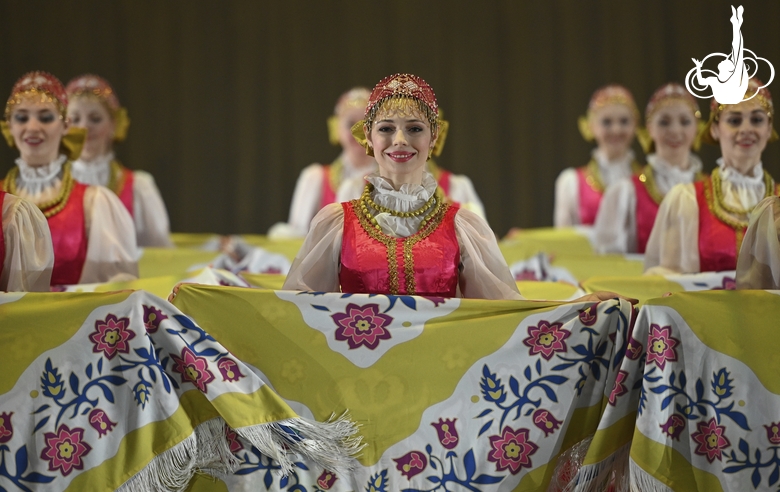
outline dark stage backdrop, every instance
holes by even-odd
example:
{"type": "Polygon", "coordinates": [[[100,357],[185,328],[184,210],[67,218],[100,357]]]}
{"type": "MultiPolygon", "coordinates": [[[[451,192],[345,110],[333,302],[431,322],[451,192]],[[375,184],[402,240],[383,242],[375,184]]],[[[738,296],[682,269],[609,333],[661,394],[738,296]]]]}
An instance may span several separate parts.
{"type": "MultiPolygon", "coordinates": [[[[263,234],[273,222],[285,220],[298,171],[311,162],[328,162],[339,152],[328,144],[325,121],[340,93],[354,85],[372,86],[382,77],[402,70],[418,74],[432,84],[452,126],[440,164],[455,172],[469,175],[483,200],[491,226],[502,236],[511,226],[534,227],[552,224],[553,183],[560,170],[587,162],[591,146],[582,140],[575,125],[594,89],[608,82],[622,83],[633,91],[642,110],[655,88],[668,81],[682,81],[694,58],[731,50],[730,1],[717,0],[601,0],[548,0],[236,1],[86,0],[72,1],[0,0],[0,98],[5,98],[15,80],[27,70],[48,70],[65,81],[86,71],[102,75],[112,82],[132,121],[128,139],[116,152],[127,166],[154,174],[170,213],[173,231],[263,234]]],[[[745,0],[744,45],[780,67],[780,1],[745,0]]],[[[774,143],[764,153],[765,168],[780,179],[780,143],[774,143]]],[[[13,166],[14,151],[0,148],[0,174],[13,166]]],[[[714,165],[717,149],[707,148],[700,152],[708,169],[714,165]]],[[[777,81],[769,87],[780,95],[777,81]]]]}

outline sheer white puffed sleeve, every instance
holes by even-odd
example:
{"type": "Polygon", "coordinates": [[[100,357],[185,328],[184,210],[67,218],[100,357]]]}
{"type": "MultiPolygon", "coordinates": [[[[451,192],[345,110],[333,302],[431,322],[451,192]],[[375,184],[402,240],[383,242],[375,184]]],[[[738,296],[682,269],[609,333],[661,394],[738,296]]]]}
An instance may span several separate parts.
{"type": "Polygon", "coordinates": [[[579,183],[576,168],[568,168],[561,172],[556,180],[555,185],[554,226],[557,227],[568,227],[580,224],[579,209],[579,183]]]}
{"type": "Polygon", "coordinates": [[[481,218],[487,221],[483,204],[475,190],[472,181],[467,176],[461,175],[451,174],[450,179],[450,187],[449,192],[451,200],[460,204],[461,208],[472,211],[481,218]]]}
{"type": "Polygon", "coordinates": [[[50,282],[54,259],[51,236],[46,218],[36,205],[9,194],[5,194],[2,205],[2,232],[5,245],[5,257],[0,259],[4,263],[0,277],[0,291],[28,291],[49,292],[50,282]]]}
{"type": "Polygon", "coordinates": [[[592,234],[593,246],[596,251],[601,254],[614,253],[619,254],[632,253],[637,251],[636,238],[636,191],[632,181],[623,179],[608,188],[604,193],[594,225],[594,229],[592,234]]]}
{"type": "Polygon", "coordinates": [[[84,196],[85,223],[88,242],[86,258],[79,283],[89,283],[106,282],[110,280],[138,278],[138,254],[135,231],[133,220],[120,200],[112,191],[100,186],[88,186],[84,196]]]}
{"type": "Polygon", "coordinates": [[[674,273],[698,273],[700,269],[699,246],[698,248],[699,213],[694,184],[681,184],[674,187],[665,197],[659,208],[653,228],[649,237],[645,255],[645,274],[664,275],[674,273]]]}
{"type": "Polygon", "coordinates": [[[291,204],[289,216],[287,223],[280,222],[273,225],[268,232],[268,236],[272,238],[285,238],[304,237],[309,230],[312,219],[319,210],[322,199],[323,181],[325,174],[323,165],[315,163],[310,165],[303,169],[296,183],[291,204]]]}
{"type": "Polygon", "coordinates": [[[340,292],[339,278],[340,258],[343,231],[344,215],[341,203],[334,203],[326,206],[312,219],[310,230],[290,269],[283,286],[283,290],[294,290],[328,292],[340,292]]]}
{"type": "Polygon", "coordinates": [[[750,217],[750,222],[741,247],[737,263],[737,289],[780,289],[780,197],[772,196],[761,201],[756,207],[750,217]]]}
{"type": "Polygon", "coordinates": [[[164,202],[151,174],[143,171],[133,171],[133,178],[133,211],[136,233],[137,245],[143,247],[173,247],[170,237],[170,230],[169,219],[164,202]]]}
{"type": "Polygon", "coordinates": [[[519,292],[505,260],[498,246],[494,233],[484,221],[474,213],[460,208],[454,219],[456,233],[460,247],[461,265],[459,284],[460,297],[468,298],[499,299],[524,299],[519,292]]]}

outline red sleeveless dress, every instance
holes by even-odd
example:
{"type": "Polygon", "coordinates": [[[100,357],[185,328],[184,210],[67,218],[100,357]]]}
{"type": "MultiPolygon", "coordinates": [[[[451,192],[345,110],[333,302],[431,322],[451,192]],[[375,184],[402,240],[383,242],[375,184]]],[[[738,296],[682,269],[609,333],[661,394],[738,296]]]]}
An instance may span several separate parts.
{"type": "Polygon", "coordinates": [[[54,254],[54,265],[51,280],[51,285],[65,285],[78,283],[82,272],[86,257],[88,239],[85,226],[84,195],[88,186],[80,183],[75,183],[66,205],[61,211],[47,218],[51,234],[54,254]]]}
{"type": "Polygon", "coordinates": [[[635,189],[636,203],[636,226],[637,252],[643,254],[645,253],[648,240],[651,232],[659,209],[659,205],[648,192],[647,188],[637,175],[633,175],[632,180],[635,189]]]}
{"type": "Polygon", "coordinates": [[[579,207],[580,223],[583,225],[593,225],[595,221],[603,194],[603,191],[598,190],[588,182],[588,178],[591,177],[587,166],[583,166],[576,169],[579,184],[578,188],[579,194],[579,207]]]}
{"type": "Polygon", "coordinates": [[[323,177],[321,199],[320,205],[320,209],[324,208],[326,205],[336,202],[336,190],[333,189],[331,182],[332,164],[323,166],[323,177]]]}
{"type": "Polygon", "coordinates": [[[440,211],[428,224],[415,234],[406,238],[395,238],[379,231],[360,213],[358,200],[342,203],[344,220],[339,279],[342,292],[403,295],[416,295],[436,297],[456,297],[460,260],[460,251],[454,224],[454,219],[459,207],[454,204],[445,204],[440,211]]]}

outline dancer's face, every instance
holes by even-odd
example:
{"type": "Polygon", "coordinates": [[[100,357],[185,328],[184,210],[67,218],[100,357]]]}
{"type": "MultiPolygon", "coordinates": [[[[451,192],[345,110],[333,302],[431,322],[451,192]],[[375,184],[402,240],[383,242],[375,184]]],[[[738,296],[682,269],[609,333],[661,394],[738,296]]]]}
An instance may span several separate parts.
{"type": "Polygon", "coordinates": [[[23,98],[19,103],[14,105],[10,115],[9,126],[16,146],[19,150],[21,158],[28,164],[32,166],[38,166],[45,165],[55,160],[59,153],[59,145],[67,130],[67,124],[60,115],[56,106],[53,102],[42,102],[35,98],[23,98]]]}
{"type": "Polygon", "coordinates": [[[688,153],[696,136],[697,126],[697,120],[691,107],[687,104],[678,100],[670,100],[657,109],[648,123],[648,131],[655,144],[657,154],[669,162],[670,157],[688,153]]]}
{"type": "Polygon", "coordinates": [[[82,153],[82,158],[90,159],[104,155],[111,150],[115,131],[115,124],[108,110],[100,101],[93,97],[82,97],[71,99],[68,108],[68,117],[72,125],[88,130],[82,153]]]}
{"type": "Polygon", "coordinates": [[[629,149],[635,135],[636,123],[634,115],[630,108],[622,104],[608,104],[597,110],[591,116],[590,121],[591,129],[599,148],[612,160],[623,157],[629,149]]]}
{"type": "Polygon", "coordinates": [[[368,140],[371,145],[382,176],[388,177],[397,184],[404,183],[421,183],[422,175],[429,153],[435,142],[429,122],[413,102],[405,99],[406,103],[389,100],[377,113],[368,140]]]}
{"type": "MultiPolygon", "coordinates": [[[[761,106],[759,102],[751,100],[735,105],[726,106],[719,116],[718,123],[711,126],[711,133],[714,139],[719,141],[723,158],[727,165],[743,162],[754,165],[760,161],[761,155],[771,135],[772,130],[771,121],[767,113],[761,106]]],[[[741,170],[744,172],[749,171],[752,167],[741,170]]]]}

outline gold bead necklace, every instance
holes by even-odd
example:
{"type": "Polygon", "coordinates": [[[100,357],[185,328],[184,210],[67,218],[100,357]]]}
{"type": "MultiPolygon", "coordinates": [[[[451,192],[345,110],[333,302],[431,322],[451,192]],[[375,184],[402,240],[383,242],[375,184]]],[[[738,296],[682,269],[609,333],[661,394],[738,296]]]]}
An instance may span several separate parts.
{"type": "MultiPolygon", "coordinates": [[[[60,185],[60,191],[56,197],[43,203],[37,204],[38,207],[43,213],[46,218],[53,216],[60,212],[67,204],[75,182],[72,176],[70,167],[72,163],[66,162],[63,166],[63,173],[60,185]]],[[[3,190],[12,194],[18,195],[16,181],[19,174],[19,167],[14,167],[8,173],[3,183],[3,190]]]]}
{"type": "MultiPolygon", "coordinates": [[[[712,182],[714,197],[718,207],[732,214],[739,215],[746,215],[750,214],[754,207],[747,209],[741,209],[727,205],[724,201],[722,187],[722,179],[720,175],[720,169],[717,168],[712,171],[712,182]]],[[[764,198],[771,196],[774,188],[771,176],[764,170],[764,179],[765,189],[764,198]]]]}

